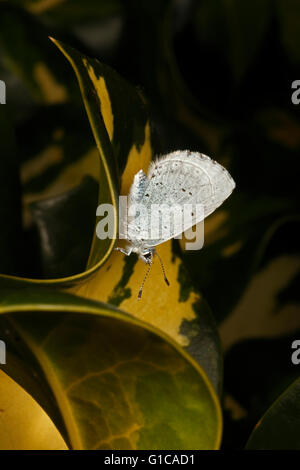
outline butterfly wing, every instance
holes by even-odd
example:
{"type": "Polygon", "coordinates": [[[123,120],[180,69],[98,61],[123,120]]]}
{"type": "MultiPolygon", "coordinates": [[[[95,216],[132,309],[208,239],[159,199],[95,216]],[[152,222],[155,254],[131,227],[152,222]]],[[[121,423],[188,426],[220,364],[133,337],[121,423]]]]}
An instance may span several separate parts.
{"type": "MultiPolygon", "coordinates": [[[[142,214],[137,211],[135,217],[128,223],[128,239],[132,241],[141,240],[145,246],[155,246],[179,235],[200,222],[224,202],[234,189],[235,183],[226,169],[207,156],[200,153],[187,151],[177,151],[169,154],[150,165],[147,177],[147,181],[143,188],[143,195],[139,198],[139,202],[144,209],[142,214]],[[151,211],[154,205],[163,206],[161,213],[162,233],[159,238],[151,238],[151,211]],[[163,228],[164,220],[169,216],[168,207],[176,207],[176,212],[171,230],[167,230],[164,235],[163,228]],[[184,215],[184,208],[187,204],[191,209],[191,216],[187,221],[184,215]],[[198,205],[202,205],[202,211],[193,210],[198,205]]],[[[158,222],[155,214],[152,223],[158,222]]]]}

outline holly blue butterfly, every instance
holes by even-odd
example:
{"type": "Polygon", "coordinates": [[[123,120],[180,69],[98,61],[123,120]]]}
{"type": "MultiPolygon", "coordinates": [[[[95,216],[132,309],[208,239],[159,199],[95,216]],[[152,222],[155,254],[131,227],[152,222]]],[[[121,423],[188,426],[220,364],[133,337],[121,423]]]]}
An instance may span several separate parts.
{"type": "Polygon", "coordinates": [[[166,283],[169,285],[161,259],[155,250],[156,246],[170,239],[178,236],[200,222],[209,215],[227,199],[235,187],[235,182],[224,167],[204,154],[185,150],[172,152],[151,163],[147,175],[141,170],[135,175],[129,194],[128,209],[129,217],[122,223],[126,233],[125,237],[129,243],[126,250],[119,248],[115,248],[128,256],[132,253],[137,253],[142,260],[149,266],[140,289],[138,298],[141,298],[143,286],[148,274],[155,254],[158,256],[166,283]],[[168,208],[175,208],[172,226],[165,227],[166,231],[162,230],[153,238],[153,223],[164,224],[170,215],[168,208]],[[185,206],[191,208],[201,206],[201,211],[192,210],[188,218],[184,217],[185,206]],[[159,217],[151,215],[152,207],[160,207],[159,217]]]}

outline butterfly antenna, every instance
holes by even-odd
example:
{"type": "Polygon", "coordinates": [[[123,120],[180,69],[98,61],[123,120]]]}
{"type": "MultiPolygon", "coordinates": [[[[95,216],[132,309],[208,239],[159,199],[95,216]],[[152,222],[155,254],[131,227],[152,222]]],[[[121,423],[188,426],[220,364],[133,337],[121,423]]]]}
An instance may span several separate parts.
{"type": "Polygon", "coordinates": [[[156,255],[158,256],[162,270],[164,278],[165,281],[168,286],[170,285],[170,284],[166,276],[165,271],[162,260],[159,254],[156,251],[156,255]]]}
{"type": "Polygon", "coordinates": [[[149,262],[148,268],[145,275],[140,288],[138,295],[138,300],[142,299],[141,298],[144,285],[149,273],[152,263],[152,260],[150,264],[149,262]]]}

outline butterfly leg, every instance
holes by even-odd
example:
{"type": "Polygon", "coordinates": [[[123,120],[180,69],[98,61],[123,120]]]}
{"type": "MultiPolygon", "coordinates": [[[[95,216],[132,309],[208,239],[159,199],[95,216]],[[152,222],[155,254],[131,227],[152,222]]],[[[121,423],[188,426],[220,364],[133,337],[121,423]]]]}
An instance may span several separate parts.
{"type": "Polygon", "coordinates": [[[118,247],[114,248],[115,251],[119,251],[125,255],[128,256],[130,255],[132,250],[129,247],[129,249],[127,252],[125,249],[118,247]]]}

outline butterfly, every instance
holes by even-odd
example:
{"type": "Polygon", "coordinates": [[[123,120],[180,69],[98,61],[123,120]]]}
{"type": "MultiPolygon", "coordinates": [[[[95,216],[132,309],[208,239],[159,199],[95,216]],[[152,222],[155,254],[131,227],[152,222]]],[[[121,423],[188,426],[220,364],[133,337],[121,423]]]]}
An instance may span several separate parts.
{"type": "Polygon", "coordinates": [[[201,153],[186,151],[175,151],[159,158],[150,164],[147,175],[141,169],[135,176],[129,193],[128,210],[129,217],[121,223],[126,233],[125,237],[129,243],[126,249],[118,247],[114,248],[128,256],[134,252],[149,266],[138,294],[138,300],[142,295],[142,290],[150,269],[155,253],[159,259],[165,281],[169,285],[161,258],[154,248],[168,240],[178,237],[184,232],[200,222],[209,215],[227,199],[235,187],[235,182],[225,168],[209,157],[201,153]],[[188,218],[184,217],[186,207],[190,208],[201,206],[201,211],[192,210],[188,218]],[[164,226],[165,230],[156,231],[156,236],[153,237],[153,225],[164,226]],[[171,225],[165,223],[173,209],[173,220],[171,225]],[[162,209],[153,215],[153,207],[162,209]]]}

